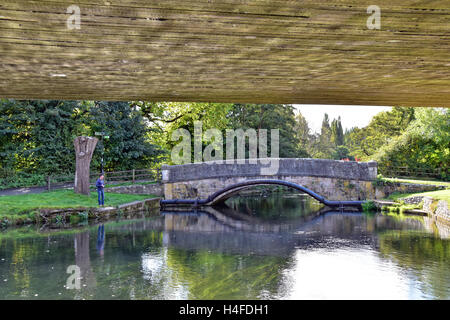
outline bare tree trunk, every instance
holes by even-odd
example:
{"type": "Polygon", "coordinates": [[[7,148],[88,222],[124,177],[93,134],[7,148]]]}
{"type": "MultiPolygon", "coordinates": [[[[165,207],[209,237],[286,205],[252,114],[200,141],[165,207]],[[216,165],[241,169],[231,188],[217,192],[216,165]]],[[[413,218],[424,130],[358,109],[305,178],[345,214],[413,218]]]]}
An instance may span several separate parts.
{"type": "Polygon", "coordinates": [[[90,174],[90,164],[93,152],[99,139],[91,137],[82,136],[75,138],[74,143],[76,157],[76,168],[74,189],[76,193],[88,195],[91,193],[89,188],[90,184],[89,178],[90,174]]]}

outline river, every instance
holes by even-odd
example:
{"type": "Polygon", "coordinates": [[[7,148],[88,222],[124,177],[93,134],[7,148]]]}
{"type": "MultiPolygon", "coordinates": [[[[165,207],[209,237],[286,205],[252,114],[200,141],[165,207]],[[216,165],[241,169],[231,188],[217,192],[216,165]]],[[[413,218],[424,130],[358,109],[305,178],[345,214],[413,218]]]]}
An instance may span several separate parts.
{"type": "Polygon", "coordinates": [[[450,242],[429,218],[352,212],[326,212],[325,208],[306,195],[279,192],[266,194],[246,195],[229,199],[226,207],[194,211],[165,211],[154,217],[137,220],[119,220],[106,223],[81,226],[74,229],[50,229],[40,226],[30,226],[0,231],[0,299],[450,299],[450,242]]]}

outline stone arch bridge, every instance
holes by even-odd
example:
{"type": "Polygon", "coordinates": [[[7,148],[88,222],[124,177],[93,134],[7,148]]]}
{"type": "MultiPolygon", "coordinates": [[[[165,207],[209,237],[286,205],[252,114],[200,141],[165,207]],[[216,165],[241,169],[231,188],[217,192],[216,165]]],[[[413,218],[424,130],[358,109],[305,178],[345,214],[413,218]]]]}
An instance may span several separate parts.
{"type": "Polygon", "coordinates": [[[165,164],[162,168],[162,175],[163,189],[165,198],[164,203],[169,204],[190,204],[210,205],[225,200],[238,191],[256,185],[278,184],[293,188],[307,193],[321,202],[330,206],[337,206],[347,202],[374,199],[383,195],[379,193],[374,182],[377,176],[377,162],[350,162],[321,159],[270,159],[275,161],[278,169],[276,173],[270,175],[264,174],[264,165],[258,160],[248,159],[240,163],[235,160],[227,160],[219,162],[208,162],[169,166],[165,164]]]}

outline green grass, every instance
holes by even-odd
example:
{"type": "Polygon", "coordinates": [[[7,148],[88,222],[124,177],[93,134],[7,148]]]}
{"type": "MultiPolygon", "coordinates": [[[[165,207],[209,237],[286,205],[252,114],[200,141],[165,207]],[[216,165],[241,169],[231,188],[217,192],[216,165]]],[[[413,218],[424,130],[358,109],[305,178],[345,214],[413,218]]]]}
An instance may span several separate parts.
{"type": "Polygon", "coordinates": [[[389,200],[396,201],[402,198],[410,197],[416,194],[406,193],[395,192],[391,194],[390,194],[387,199],[389,200]]]}
{"type": "MultiPolygon", "coordinates": [[[[56,190],[58,191],[45,192],[37,194],[29,194],[9,196],[0,196],[0,220],[3,216],[32,211],[41,208],[65,208],[88,207],[98,207],[97,193],[92,191],[90,196],[87,196],[74,193],[73,190],[56,190]]],[[[125,194],[105,193],[105,206],[115,206],[134,201],[155,197],[151,195],[139,195],[125,194]]]]}
{"type": "Polygon", "coordinates": [[[444,186],[448,188],[450,188],[450,182],[439,181],[435,180],[421,180],[407,179],[391,178],[387,178],[383,177],[383,180],[391,182],[396,182],[409,183],[418,184],[433,185],[444,186]]]}
{"type": "Polygon", "coordinates": [[[415,196],[427,196],[432,198],[436,200],[446,200],[450,205],[450,189],[446,189],[444,190],[432,191],[428,192],[418,193],[409,194],[395,193],[390,195],[388,199],[396,201],[400,198],[405,198],[415,196]]]}
{"type": "Polygon", "coordinates": [[[448,202],[450,205],[450,189],[445,189],[447,190],[443,190],[427,192],[416,194],[414,195],[427,196],[428,196],[436,200],[444,200],[448,202]]]}

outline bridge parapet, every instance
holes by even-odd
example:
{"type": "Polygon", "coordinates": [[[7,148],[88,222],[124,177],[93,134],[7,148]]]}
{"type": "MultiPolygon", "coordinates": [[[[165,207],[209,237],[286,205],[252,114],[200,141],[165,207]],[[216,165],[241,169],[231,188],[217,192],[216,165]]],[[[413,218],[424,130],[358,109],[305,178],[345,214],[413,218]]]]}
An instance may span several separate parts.
{"type": "MultiPolygon", "coordinates": [[[[377,175],[377,164],[375,161],[367,162],[358,162],[340,161],[324,159],[314,159],[292,158],[277,159],[271,158],[270,161],[277,162],[278,169],[276,174],[272,175],[266,175],[261,169],[269,166],[263,164],[257,159],[244,159],[241,164],[236,160],[226,160],[218,162],[208,162],[178,165],[162,165],[162,178],[164,183],[178,182],[217,178],[230,178],[234,177],[251,178],[262,176],[266,178],[278,178],[284,176],[294,176],[317,177],[365,181],[372,181],[376,179],[377,175]]],[[[261,159],[264,161],[268,159],[261,159]]]]}

